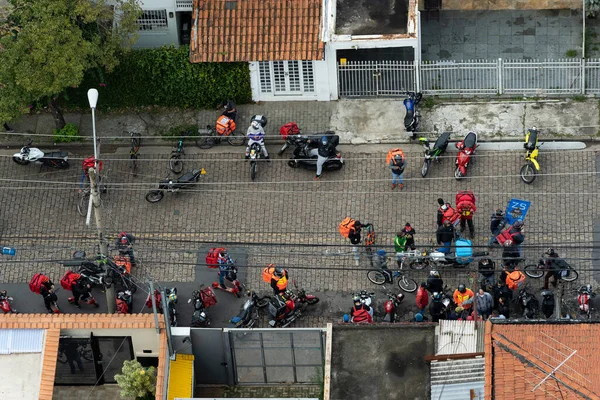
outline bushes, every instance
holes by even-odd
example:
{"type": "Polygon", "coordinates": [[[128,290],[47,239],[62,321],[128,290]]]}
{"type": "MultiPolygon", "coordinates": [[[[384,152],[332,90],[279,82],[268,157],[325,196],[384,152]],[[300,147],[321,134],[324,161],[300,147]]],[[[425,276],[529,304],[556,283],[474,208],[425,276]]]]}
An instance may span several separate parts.
{"type": "Polygon", "coordinates": [[[64,126],[61,130],[54,129],[53,133],[54,135],[54,142],[59,143],[64,142],[66,143],[80,140],[81,138],[79,135],[77,126],[69,123],[64,126]]]}
{"type": "Polygon", "coordinates": [[[205,63],[193,64],[189,62],[189,49],[186,45],[178,48],[168,47],[153,49],[134,50],[121,56],[120,63],[110,74],[95,70],[88,71],[79,87],[68,89],[65,98],[67,107],[89,108],[87,100],[87,89],[97,88],[99,92],[98,109],[129,108],[154,105],[166,107],[187,108],[213,108],[227,98],[241,104],[251,102],[251,93],[248,63],[205,63]]]}

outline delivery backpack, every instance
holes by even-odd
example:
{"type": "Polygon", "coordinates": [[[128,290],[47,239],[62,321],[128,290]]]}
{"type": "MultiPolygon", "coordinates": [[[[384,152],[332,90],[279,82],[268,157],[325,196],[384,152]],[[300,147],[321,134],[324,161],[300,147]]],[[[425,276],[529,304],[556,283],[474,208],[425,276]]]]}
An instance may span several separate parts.
{"type": "Polygon", "coordinates": [[[77,280],[81,278],[81,275],[70,270],[68,270],[61,279],[60,283],[63,289],[68,290],[72,290],[72,286],[77,280]]]}
{"type": "Polygon", "coordinates": [[[514,271],[507,274],[506,281],[507,287],[511,290],[516,290],[520,288],[524,285],[526,278],[524,274],[520,271],[518,270],[514,270],[514,271]]]}
{"type": "Polygon", "coordinates": [[[405,158],[403,152],[401,148],[396,148],[389,150],[386,157],[386,165],[389,165],[390,162],[392,158],[393,158],[397,155],[400,155],[402,160],[402,165],[404,164],[405,158]]]}
{"type": "Polygon", "coordinates": [[[287,304],[287,300],[283,297],[282,293],[277,295],[273,297],[269,304],[269,311],[270,315],[274,318],[278,318],[282,316],[285,312],[287,304]]]}
{"type": "MultiPolygon", "coordinates": [[[[455,201],[457,212],[461,207],[458,205],[463,202],[468,202],[472,204],[474,206],[476,202],[476,199],[472,191],[468,190],[460,190],[456,195],[455,201]]],[[[473,213],[471,212],[467,211],[466,215],[464,210],[463,215],[467,216],[473,213]]]]}
{"type": "Polygon", "coordinates": [[[262,274],[263,282],[270,283],[274,273],[275,269],[275,264],[269,264],[263,269],[262,274]]]}
{"type": "Polygon", "coordinates": [[[468,264],[473,261],[473,256],[472,241],[465,239],[458,239],[455,241],[456,253],[455,251],[456,260],[458,264],[468,264]]]}
{"type": "MultiPolygon", "coordinates": [[[[510,233],[512,226],[509,226],[498,235],[497,234],[496,239],[501,246],[505,246],[505,247],[509,246],[513,244],[513,234],[510,233]]],[[[515,235],[519,233],[515,232],[515,235]]]]}
{"type": "Polygon", "coordinates": [[[216,126],[216,131],[219,136],[227,136],[231,134],[236,129],[236,125],[234,121],[230,118],[224,115],[222,115],[217,119],[216,126]]]}
{"type": "Polygon", "coordinates": [[[288,135],[296,135],[300,134],[300,130],[298,126],[295,122],[288,122],[280,128],[280,136],[281,134],[283,140],[286,140],[288,135]]]}
{"type": "Polygon", "coordinates": [[[208,268],[218,268],[219,266],[218,262],[219,254],[227,250],[224,248],[210,248],[208,253],[206,257],[206,264],[208,268]]]}
{"type": "Polygon", "coordinates": [[[350,232],[354,230],[354,225],[355,227],[356,220],[350,217],[346,217],[339,225],[338,228],[340,233],[342,237],[348,238],[350,234],[350,232]]]}
{"type": "Polygon", "coordinates": [[[40,294],[42,284],[46,282],[50,281],[48,277],[40,273],[36,273],[32,278],[29,283],[29,287],[31,291],[37,294],[40,294]]]}
{"type": "Polygon", "coordinates": [[[207,287],[199,291],[200,300],[202,301],[204,308],[208,308],[216,304],[217,300],[214,292],[211,287],[207,287]]]}

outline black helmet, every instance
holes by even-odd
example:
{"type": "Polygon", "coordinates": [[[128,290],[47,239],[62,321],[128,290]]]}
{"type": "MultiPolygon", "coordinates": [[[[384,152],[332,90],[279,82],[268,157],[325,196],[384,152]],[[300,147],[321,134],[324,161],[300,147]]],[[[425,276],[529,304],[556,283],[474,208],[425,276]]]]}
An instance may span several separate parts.
{"type": "Polygon", "coordinates": [[[496,215],[499,216],[503,215],[503,210],[501,209],[496,209],[495,212],[496,215]]]}
{"type": "Polygon", "coordinates": [[[361,299],[359,295],[354,295],[353,298],[353,302],[356,306],[357,305],[361,304],[361,299]]]}
{"type": "Polygon", "coordinates": [[[550,247],[546,249],[545,254],[548,255],[552,256],[556,255],[556,253],[554,249],[550,247]]]}
{"type": "Polygon", "coordinates": [[[522,228],[524,224],[522,221],[518,220],[519,221],[514,222],[513,227],[518,230],[522,229],[522,228]]]}
{"type": "Polygon", "coordinates": [[[276,267],[274,271],[274,276],[281,278],[284,276],[284,270],[282,268],[278,267],[276,267]]]}
{"type": "Polygon", "coordinates": [[[437,200],[439,205],[441,206],[445,204],[444,200],[442,198],[438,198],[438,200],[437,200]]]}
{"type": "Polygon", "coordinates": [[[460,293],[464,293],[466,290],[466,286],[463,284],[459,284],[458,286],[458,290],[460,293]]]}

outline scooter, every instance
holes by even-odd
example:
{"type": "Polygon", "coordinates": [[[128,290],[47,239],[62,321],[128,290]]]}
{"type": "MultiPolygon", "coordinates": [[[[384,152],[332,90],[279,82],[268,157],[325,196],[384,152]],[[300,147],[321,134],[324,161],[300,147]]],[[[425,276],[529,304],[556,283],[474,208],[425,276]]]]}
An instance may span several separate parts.
{"type": "Polygon", "coordinates": [[[397,314],[398,307],[405,298],[404,294],[400,293],[396,295],[390,292],[385,293],[388,298],[384,303],[384,308],[385,314],[383,322],[388,322],[392,323],[400,320],[397,314]]]}
{"type": "Polygon", "coordinates": [[[456,147],[459,151],[455,164],[456,165],[455,172],[455,178],[459,180],[464,177],[466,177],[468,164],[471,158],[474,154],[477,147],[478,147],[477,134],[471,131],[466,135],[462,141],[456,143],[456,147]]]}
{"type": "Polygon", "coordinates": [[[438,163],[441,163],[441,157],[445,152],[447,148],[451,134],[448,132],[444,132],[436,141],[432,148],[430,144],[429,139],[422,137],[419,138],[419,142],[423,145],[424,149],[424,161],[423,166],[421,171],[422,177],[426,177],[430,167],[432,159],[438,163]]]}
{"type": "Polygon", "coordinates": [[[524,183],[529,184],[533,183],[537,174],[540,170],[540,166],[537,160],[539,149],[544,143],[538,145],[538,132],[536,127],[533,127],[526,133],[524,147],[526,150],[525,163],[520,170],[520,176],[524,183]]]}
{"type": "Polygon", "coordinates": [[[521,306],[523,310],[523,317],[526,319],[534,319],[539,309],[539,303],[535,296],[527,291],[525,287],[519,291],[519,294],[517,300],[521,306]]]}
{"type": "Polygon", "coordinates": [[[249,298],[244,303],[239,314],[231,319],[230,321],[234,326],[236,328],[250,328],[254,326],[258,320],[258,309],[266,307],[271,302],[271,296],[266,296],[260,297],[253,291],[248,291],[247,294],[249,298]]]}
{"type": "MultiPolygon", "coordinates": [[[[318,152],[318,140],[321,136],[313,136],[311,141],[308,136],[298,136],[293,136],[296,146],[292,158],[288,161],[288,165],[292,168],[302,167],[306,169],[315,170],[317,169],[318,152]]],[[[340,170],[344,165],[344,161],[340,152],[328,158],[323,165],[323,171],[333,171],[340,170]]]]}
{"type": "Polygon", "coordinates": [[[592,291],[592,287],[589,283],[588,285],[582,286],[578,289],[578,297],[577,297],[580,313],[584,314],[589,320],[591,317],[591,308],[590,304],[591,298],[595,297],[595,293],[592,291]]]}
{"type": "Polygon", "coordinates": [[[32,142],[31,139],[26,145],[21,148],[20,152],[13,155],[12,158],[14,162],[20,165],[26,165],[32,162],[40,163],[40,170],[44,166],[60,169],[65,169],[69,167],[68,154],[66,151],[58,151],[46,153],[42,152],[40,149],[30,146],[32,142]]]}
{"type": "Polygon", "coordinates": [[[151,203],[157,203],[163,199],[165,191],[174,193],[184,189],[191,188],[199,179],[201,175],[205,175],[206,171],[203,167],[202,169],[198,169],[185,173],[175,180],[170,179],[166,179],[160,182],[158,189],[152,190],[147,193],[145,197],[146,200],[151,203]]]}
{"type": "Polygon", "coordinates": [[[5,314],[10,313],[14,313],[14,314],[18,313],[16,309],[12,307],[12,306],[11,302],[14,300],[13,297],[8,296],[6,290],[2,290],[1,292],[0,290],[0,308],[5,314]]]}
{"type": "Polygon", "coordinates": [[[411,139],[417,139],[417,132],[420,127],[420,119],[421,115],[418,109],[418,105],[422,99],[422,93],[417,93],[408,91],[410,92],[406,92],[407,98],[403,102],[406,112],[404,120],[404,125],[407,133],[412,134],[411,139]]]}
{"type": "MultiPolygon", "coordinates": [[[[217,289],[234,294],[235,296],[239,298],[241,297],[240,292],[241,294],[242,288],[241,284],[237,278],[237,268],[233,265],[231,265],[230,268],[225,277],[225,280],[231,282],[233,285],[233,287],[229,287],[223,288],[220,286],[219,282],[212,282],[212,288],[217,289]]],[[[219,275],[221,272],[219,270],[219,275]]]]}
{"type": "Polygon", "coordinates": [[[192,294],[192,298],[188,300],[188,303],[193,303],[194,311],[192,316],[191,325],[192,327],[196,327],[209,326],[211,322],[205,310],[213,305],[217,303],[216,297],[212,288],[208,287],[201,290],[195,290],[192,294]]]}
{"type": "Polygon", "coordinates": [[[319,298],[313,295],[307,294],[304,289],[298,289],[296,282],[294,280],[295,292],[289,290],[283,295],[274,296],[269,303],[269,311],[271,319],[269,321],[269,325],[272,327],[280,327],[284,328],[290,325],[302,315],[307,305],[313,305],[319,303],[319,298]]]}
{"type": "Polygon", "coordinates": [[[252,181],[254,181],[256,177],[257,169],[257,161],[263,159],[263,155],[261,147],[259,143],[255,142],[250,146],[249,158],[250,166],[250,176],[252,181]]]}
{"type": "Polygon", "coordinates": [[[116,298],[116,312],[120,314],[127,314],[131,313],[132,309],[132,299],[133,293],[129,290],[122,290],[117,293],[116,298]]]}
{"type": "Polygon", "coordinates": [[[541,308],[543,313],[547,319],[551,317],[554,313],[555,302],[553,293],[549,290],[545,290],[541,292],[542,298],[543,296],[541,308]]]}

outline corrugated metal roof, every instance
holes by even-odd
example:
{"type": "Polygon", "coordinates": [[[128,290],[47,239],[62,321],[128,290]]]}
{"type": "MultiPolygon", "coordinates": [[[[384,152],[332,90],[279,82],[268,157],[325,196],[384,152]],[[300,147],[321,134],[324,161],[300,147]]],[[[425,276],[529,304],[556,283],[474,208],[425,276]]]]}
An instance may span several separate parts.
{"type": "Polygon", "coordinates": [[[439,326],[436,330],[436,354],[455,354],[468,353],[483,352],[483,338],[485,330],[483,324],[477,324],[473,321],[440,320],[439,326]]]}
{"type": "Polygon", "coordinates": [[[41,329],[2,329],[0,332],[0,354],[34,353],[40,353],[43,351],[44,343],[44,336],[45,330],[41,329]]]}
{"type": "Polygon", "coordinates": [[[458,400],[471,399],[471,390],[475,395],[474,399],[479,399],[483,400],[484,396],[485,368],[485,359],[481,357],[467,359],[443,361],[435,361],[431,362],[431,400],[458,400]]]}

